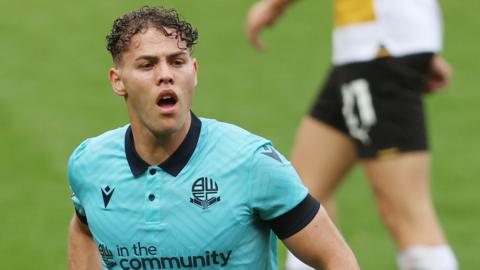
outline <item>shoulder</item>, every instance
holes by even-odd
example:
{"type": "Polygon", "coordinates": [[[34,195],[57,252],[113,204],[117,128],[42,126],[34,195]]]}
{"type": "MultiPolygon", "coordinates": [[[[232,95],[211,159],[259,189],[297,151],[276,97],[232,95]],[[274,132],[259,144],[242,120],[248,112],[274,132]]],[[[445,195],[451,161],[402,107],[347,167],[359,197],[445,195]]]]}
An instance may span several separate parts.
{"type": "Polygon", "coordinates": [[[85,140],[74,150],[69,159],[68,166],[69,172],[75,169],[80,169],[89,163],[95,162],[103,156],[113,154],[118,151],[124,149],[124,138],[128,125],[105,132],[104,133],[94,137],[88,138],[85,140]]]}
{"type": "Polygon", "coordinates": [[[214,119],[201,118],[202,124],[203,134],[206,141],[211,144],[220,145],[225,148],[241,151],[239,150],[253,151],[266,144],[271,142],[267,139],[262,137],[244,129],[236,125],[224,122],[218,121],[214,119]]]}
{"type": "Polygon", "coordinates": [[[286,169],[290,169],[291,165],[289,161],[279,152],[275,148],[271,141],[261,136],[252,133],[236,125],[231,124],[209,119],[202,119],[202,134],[200,140],[202,140],[202,153],[208,153],[209,156],[215,157],[216,160],[220,160],[225,163],[236,164],[236,166],[244,168],[251,173],[259,172],[268,172],[273,171],[282,172],[286,169]]]}

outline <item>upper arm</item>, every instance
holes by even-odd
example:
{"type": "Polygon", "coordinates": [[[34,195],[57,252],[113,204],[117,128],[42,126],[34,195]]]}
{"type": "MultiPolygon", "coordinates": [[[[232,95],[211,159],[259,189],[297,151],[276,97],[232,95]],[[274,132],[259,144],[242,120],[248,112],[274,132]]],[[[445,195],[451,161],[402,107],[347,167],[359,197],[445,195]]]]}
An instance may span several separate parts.
{"type": "Polygon", "coordinates": [[[73,193],[71,198],[74,205],[75,211],[69,225],[68,234],[68,269],[73,270],[98,270],[103,269],[100,255],[98,251],[96,243],[87,223],[87,215],[82,200],[85,187],[85,176],[87,167],[85,162],[82,162],[82,156],[88,143],[88,139],[78,147],[70,157],[68,165],[68,179],[70,187],[73,193]]]}
{"type": "Polygon", "coordinates": [[[68,254],[68,270],[99,270],[103,269],[101,258],[99,253],[95,242],[91,234],[87,224],[83,223],[78,217],[77,214],[74,214],[69,227],[68,254]]]}
{"type": "Polygon", "coordinates": [[[283,240],[288,249],[301,260],[308,264],[317,268],[322,267],[322,269],[336,269],[340,270],[345,269],[359,269],[357,262],[353,253],[322,207],[317,213],[310,223],[297,233],[283,240]]]}
{"type": "Polygon", "coordinates": [[[82,221],[79,217],[77,213],[74,213],[69,226],[69,233],[70,237],[77,235],[80,235],[78,234],[92,238],[88,225],[82,221]]]}

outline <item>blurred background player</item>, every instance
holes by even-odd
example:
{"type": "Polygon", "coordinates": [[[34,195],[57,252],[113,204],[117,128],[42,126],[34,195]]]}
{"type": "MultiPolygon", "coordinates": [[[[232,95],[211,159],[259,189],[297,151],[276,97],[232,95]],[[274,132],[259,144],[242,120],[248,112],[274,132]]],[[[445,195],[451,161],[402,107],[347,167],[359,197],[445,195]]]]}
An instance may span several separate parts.
{"type": "MultiPolygon", "coordinates": [[[[335,217],[334,193],[343,178],[358,160],[366,172],[382,219],[394,239],[398,251],[397,262],[401,270],[457,270],[457,261],[442,231],[433,206],[430,191],[430,162],[422,97],[424,93],[439,90],[446,85],[451,75],[450,67],[438,54],[442,46],[442,22],[438,0],[337,0],[333,2],[335,8],[333,38],[333,67],[323,88],[307,116],[301,121],[291,158],[294,166],[313,195],[322,201],[331,216],[335,217]]],[[[253,45],[260,50],[264,47],[258,37],[262,29],[273,24],[294,0],[265,0],[255,4],[250,10],[246,25],[247,35],[253,45]]],[[[289,253],[287,259],[287,270],[310,269],[289,253]]]]}

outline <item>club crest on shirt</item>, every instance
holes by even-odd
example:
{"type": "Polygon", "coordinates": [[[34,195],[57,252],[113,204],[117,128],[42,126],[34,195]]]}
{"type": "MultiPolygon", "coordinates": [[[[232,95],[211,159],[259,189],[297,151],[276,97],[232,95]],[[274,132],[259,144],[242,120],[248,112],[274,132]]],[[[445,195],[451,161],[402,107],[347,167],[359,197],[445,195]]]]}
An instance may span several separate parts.
{"type": "Polygon", "coordinates": [[[220,201],[220,196],[216,196],[219,190],[217,183],[210,178],[206,177],[201,177],[194,181],[192,185],[191,191],[193,197],[189,199],[191,203],[203,209],[206,209],[220,201]]]}

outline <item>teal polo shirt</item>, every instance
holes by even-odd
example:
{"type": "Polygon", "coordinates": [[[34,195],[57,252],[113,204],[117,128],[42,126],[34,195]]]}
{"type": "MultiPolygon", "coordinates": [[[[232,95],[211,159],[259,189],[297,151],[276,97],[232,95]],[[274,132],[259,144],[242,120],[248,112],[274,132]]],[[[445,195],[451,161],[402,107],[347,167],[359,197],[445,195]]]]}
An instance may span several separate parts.
{"type": "Polygon", "coordinates": [[[152,165],[147,163],[136,153],[130,124],[86,140],[76,149],[69,160],[68,173],[70,186],[73,192],[72,200],[78,217],[88,225],[98,248],[105,269],[277,269],[277,236],[282,239],[291,236],[306,226],[316,214],[320,206],[308,193],[290,163],[272,146],[271,142],[233,125],[210,119],[198,118],[192,113],[191,125],[185,139],[174,153],[164,163],[152,165]]]}

